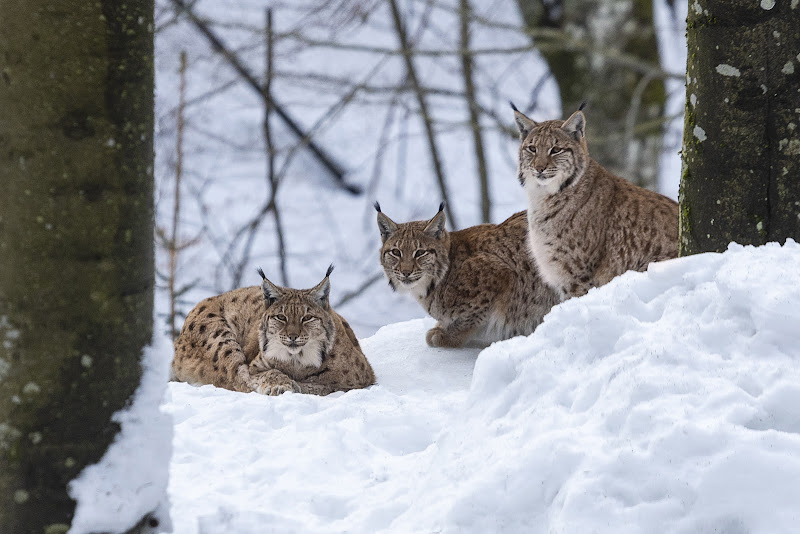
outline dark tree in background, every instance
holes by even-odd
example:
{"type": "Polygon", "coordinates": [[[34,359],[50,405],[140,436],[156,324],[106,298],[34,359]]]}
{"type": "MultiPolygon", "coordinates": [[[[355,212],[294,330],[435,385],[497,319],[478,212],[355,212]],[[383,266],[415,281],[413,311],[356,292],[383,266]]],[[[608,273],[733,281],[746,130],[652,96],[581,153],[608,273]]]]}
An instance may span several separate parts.
{"type": "Polygon", "coordinates": [[[610,0],[516,0],[524,21],[532,31],[549,28],[561,30],[583,46],[577,48],[561,38],[549,39],[543,36],[534,40],[558,85],[562,104],[562,119],[568,118],[584,101],[590,105],[587,111],[587,136],[592,157],[608,169],[640,186],[656,189],[663,134],[666,94],[661,72],[653,16],[653,0],[632,0],[625,2],[610,0]],[[628,60],[620,60],[623,54],[628,60]]]}
{"type": "Polygon", "coordinates": [[[800,80],[800,8],[797,1],[759,0],[704,0],[690,4],[687,24],[688,54],[685,126],[683,145],[683,166],[680,194],[680,255],[710,251],[723,252],[730,242],[759,245],[772,241],[784,242],[788,238],[800,239],[800,80]]]}
{"type": "Polygon", "coordinates": [[[65,533],[72,520],[75,504],[68,495],[66,485],[86,466],[98,462],[120,428],[110,417],[124,406],[140,382],[142,348],[151,341],[153,297],[153,0],[58,0],[3,0],[0,4],[0,322],[0,533],[65,533]]]}

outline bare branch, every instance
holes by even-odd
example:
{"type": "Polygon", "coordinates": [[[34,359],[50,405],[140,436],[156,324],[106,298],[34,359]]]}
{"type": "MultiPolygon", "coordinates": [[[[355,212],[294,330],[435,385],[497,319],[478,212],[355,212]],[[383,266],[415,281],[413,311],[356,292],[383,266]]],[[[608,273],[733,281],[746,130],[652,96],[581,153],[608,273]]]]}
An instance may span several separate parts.
{"type": "Polygon", "coordinates": [[[469,51],[470,45],[469,25],[471,8],[468,0],[460,0],[461,7],[460,20],[460,47],[464,52],[461,56],[462,72],[464,80],[465,94],[465,102],[469,111],[469,119],[473,137],[481,196],[481,204],[482,222],[486,223],[490,222],[491,203],[489,194],[488,175],[479,114],[477,99],[472,70],[472,58],[469,51]]]}
{"type": "Polygon", "coordinates": [[[428,109],[426,100],[418,80],[410,46],[396,0],[389,0],[395,28],[405,60],[407,71],[407,75],[416,96],[424,124],[432,162],[442,198],[446,203],[446,212],[452,228],[458,228],[449,199],[446,183],[433,129],[431,117],[428,109]]]}

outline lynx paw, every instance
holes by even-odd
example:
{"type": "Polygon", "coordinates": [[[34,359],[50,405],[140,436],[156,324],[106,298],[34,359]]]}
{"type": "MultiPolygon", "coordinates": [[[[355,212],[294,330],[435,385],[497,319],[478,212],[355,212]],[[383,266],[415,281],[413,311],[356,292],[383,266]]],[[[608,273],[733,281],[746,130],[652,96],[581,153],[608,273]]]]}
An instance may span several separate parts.
{"type": "Polygon", "coordinates": [[[444,341],[445,335],[443,330],[439,327],[434,327],[427,332],[426,337],[426,341],[429,346],[434,347],[440,347],[444,346],[444,341]]]}
{"type": "Polygon", "coordinates": [[[257,393],[270,396],[275,396],[280,395],[288,391],[289,392],[300,393],[300,386],[293,380],[288,380],[287,382],[281,383],[258,383],[254,389],[257,393]]]}

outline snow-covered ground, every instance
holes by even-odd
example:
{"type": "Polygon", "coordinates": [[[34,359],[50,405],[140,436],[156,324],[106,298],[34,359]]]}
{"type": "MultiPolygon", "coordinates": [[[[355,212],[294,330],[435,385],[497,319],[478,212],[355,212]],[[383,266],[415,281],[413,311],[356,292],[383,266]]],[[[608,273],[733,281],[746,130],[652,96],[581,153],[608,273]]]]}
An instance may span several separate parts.
{"type": "Polygon", "coordinates": [[[324,397],[288,394],[275,398],[172,383],[167,408],[176,422],[169,490],[176,534],[295,532],[304,533],[446,532],[605,533],[708,533],[745,534],[798,532],[800,520],[800,245],[789,243],[758,248],[733,246],[724,254],[706,254],[652,265],[647,273],[627,273],[606,286],[554,308],[534,334],[495,344],[486,349],[444,350],[427,348],[423,339],[431,319],[386,326],[362,344],[378,375],[378,386],[324,397]]]}

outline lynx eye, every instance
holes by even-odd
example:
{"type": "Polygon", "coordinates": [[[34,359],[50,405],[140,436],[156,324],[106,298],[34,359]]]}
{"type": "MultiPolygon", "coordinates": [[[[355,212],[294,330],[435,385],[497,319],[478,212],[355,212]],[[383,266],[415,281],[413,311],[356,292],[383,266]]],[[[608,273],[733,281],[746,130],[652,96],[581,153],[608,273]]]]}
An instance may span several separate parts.
{"type": "Polygon", "coordinates": [[[389,251],[391,255],[398,257],[398,258],[402,256],[402,252],[398,249],[396,248],[394,248],[389,251]]]}
{"type": "Polygon", "coordinates": [[[287,319],[285,315],[281,314],[278,314],[272,317],[279,322],[287,322],[287,319]]]}
{"type": "Polygon", "coordinates": [[[554,155],[563,152],[564,149],[559,147],[553,147],[550,149],[550,153],[554,155]]]}
{"type": "Polygon", "coordinates": [[[316,318],[316,317],[309,315],[307,315],[302,318],[302,321],[305,325],[305,323],[309,323],[317,319],[316,318]]]}
{"type": "Polygon", "coordinates": [[[428,254],[429,253],[428,250],[420,250],[422,249],[415,251],[414,256],[415,258],[419,258],[424,256],[428,254]]]}
{"type": "Polygon", "coordinates": [[[531,145],[529,145],[525,147],[527,151],[534,155],[536,154],[536,150],[535,146],[531,145]]]}

